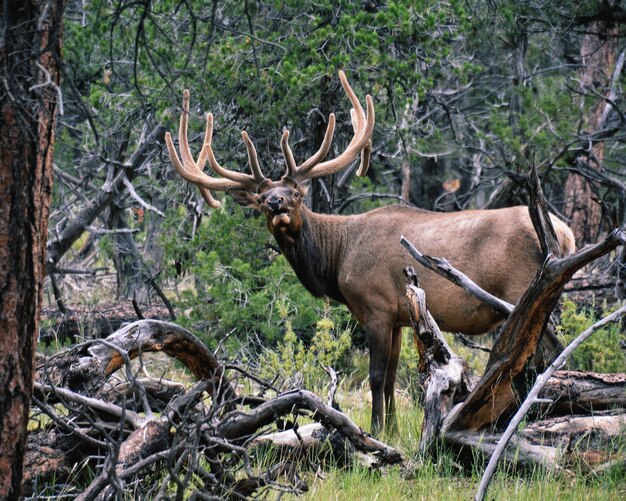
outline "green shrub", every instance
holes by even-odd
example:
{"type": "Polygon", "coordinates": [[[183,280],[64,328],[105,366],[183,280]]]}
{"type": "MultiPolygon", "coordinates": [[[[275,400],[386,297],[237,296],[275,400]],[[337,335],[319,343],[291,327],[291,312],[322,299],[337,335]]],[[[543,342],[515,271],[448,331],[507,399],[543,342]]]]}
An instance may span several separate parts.
{"type": "Polygon", "coordinates": [[[182,215],[175,212],[168,218],[169,230],[164,232],[163,245],[168,262],[166,276],[178,283],[187,283],[178,287],[175,303],[182,314],[178,322],[199,334],[206,343],[213,347],[227,335],[233,349],[251,341],[265,347],[275,347],[290,329],[307,345],[319,328],[319,322],[327,319],[342,330],[351,324],[347,310],[341,305],[329,305],[322,299],[314,298],[301,284],[285,258],[278,253],[271,235],[264,229],[264,221],[245,212],[237,206],[231,209],[214,210],[204,217],[193,238],[185,238],[186,223],[182,215]]]}
{"type": "MultiPolygon", "coordinates": [[[[626,371],[626,353],[619,343],[625,339],[621,323],[615,323],[597,331],[572,354],[568,361],[568,369],[609,373],[626,371]]],[[[578,308],[576,304],[566,297],[562,306],[560,326],[558,328],[558,332],[562,337],[563,344],[568,344],[581,333],[600,319],[613,311],[605,306],[601,310],[600,318],[595,309],[587,307],[578,308]]]]}
{"type": "Polygon", "coordinates": [[[324,380],[328,378],[324,368],[329,366],[336,370],[341,370],[347,365],[351,344],[351,333],[349,329],[338,330],[336,324],[328,315],[330,309],[326,309],[326,315],[317,321],[315,332],[310,343],[306,343],[296,335],[293,329],[288,309],[284,305],[279,304],[279,314],[284,318],[285,332],[283,342],[275,349],[266,349],[261,352],[259,363],[259,374],[268,381],[279,381],[278,386],[294,387],[303,386],[309,389],[319,388],[324,380]]]}

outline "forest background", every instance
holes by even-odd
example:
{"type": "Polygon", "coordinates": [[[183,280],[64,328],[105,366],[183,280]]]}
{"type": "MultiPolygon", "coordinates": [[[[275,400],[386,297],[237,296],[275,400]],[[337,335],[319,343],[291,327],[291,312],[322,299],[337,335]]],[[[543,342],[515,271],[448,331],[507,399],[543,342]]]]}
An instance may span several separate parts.
{"type": "Polygon", "coordinates": [[[265,173],[275,179],[285,172],[278,137],[289,127],[296,158],[308,158],[321,143],[329,114],[336,111],[339,123],[334,152],[341,151],[351,136],[347,104],[336,77],[343,68],[360,95],[372,94],[377,112],[371,166],[367,179],[351,179],[354,170],[312,183],[310,206],[321,213],[358,213],[379,204],[402,201],[427,209],[444,211],[526,204],[524,177],[531,164],[537,165],[550,208],[573,226],[578,246],[596,241],[603,229],[599,199],[616,208],[621,223],[625,216],[623,151],[626,137],[623,95],[623,10],[618,2],[318,2],[306,6],[300,2],[117,2],[68,2],[65,17],[63,112],[56,131],[54,195],[49,227],[47,274],[56,279],[64,300],[75,272],[116,273],[116,298],[146,302],[160,288],[174,289],[176,306],[191,314],[179,316],[216,342],[236,327],[236,337],[251,335],[271,344],[279,340],[285,309],[302,336],[315,323],[321,303],[314,303],[292,276],[257,214],[242,212],[227,196],[224,209],[210,210],[193,188],[174,174],[163,141],[164,131],[177,131],[182,89],[189,88],[192,100],[190,144],[198,152],[207,111],[216,115],[214,150],[225,166],[247,169],[247,157],[239,132],[246,129],[255,141],[265,173]]]}

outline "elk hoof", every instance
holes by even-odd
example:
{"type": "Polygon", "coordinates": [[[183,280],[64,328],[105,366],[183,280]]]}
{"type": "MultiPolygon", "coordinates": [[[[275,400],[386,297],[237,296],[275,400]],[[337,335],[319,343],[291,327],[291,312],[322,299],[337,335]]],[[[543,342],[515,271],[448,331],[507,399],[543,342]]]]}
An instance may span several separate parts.
{"type": "Polygon", "coordinates": [[[287,226],[290,222],[290,217],[286,214],[278,214],[280,215],[275,215],[272,220],[272,225],[275,226],[279,226],[281,222],[282,223],[287,226]]]}

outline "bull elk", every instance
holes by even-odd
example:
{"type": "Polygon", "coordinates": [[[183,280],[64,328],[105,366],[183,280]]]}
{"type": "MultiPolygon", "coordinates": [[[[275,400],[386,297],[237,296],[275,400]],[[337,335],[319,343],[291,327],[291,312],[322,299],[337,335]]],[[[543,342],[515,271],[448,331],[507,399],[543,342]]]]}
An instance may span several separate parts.
{"type": "MultiPolygon", "coordinates": [[[[372,398],[372,430],[379,430],[386,414],[388,419],[394,417],[394,388],[401,344],[401,327],[409,325],[410,318],[405,298],[405,280],[402,270],[413,261],[398,241],[403,234],[424,254],[444,257],[489,292],[511,303],[517,302],[542,264],[542,253],[526,207],[516,207],[493,210],[471,210],[453,213],[436,213],[406,206],[389,206],[352,216],[318,214],[311,211],[303,203],[307,189],[306,180],[332,174],[349,165],[361,154],[361,163],[357,174],[363,176],[367,170],[374,122],[374,109],[371,97],[366,95],[366,113],[344,75],[339,72],[341,83],[353,107],[351,112],[354,135],[346,149],[334,159],[324,161],[330,148],[336,119],[331,113],[322,145],[314,155],[298,166],[288,142],[289,133],[286,129],[282,136],[281,147],[286,163],[286,173],[277,181],[266,178],[261,171],[254,145],[245,131],[241,134],[247,150],[251,174],[226,169],[219,164],[212,149],[213,115],[207,114],[204,143],[197,160],[192,157],[187,138],[189,91],[184,91],[179,133],[180,159],[168,132],[166,141],[172,163],[181,177],[197,186],[206,202],[213,207],[219,206],[210,191],[227,191],[240,205],[258,209],[266,216],[267,226],[303,285],[316,297],[325,295],[345,305],[365,330],[370,354],[369,376],[372,398]],[[218,178],[205,174],[203,169],[207,161],[218,178]]],[[[459,288],[428,270],[422,268],[419,273],[430,311],[443,330],[471,335],[486,332],[503,320],[501,316],[459,288]]],[[[565,255],[573,250],[572,230],[553,216],[552,220],[565,255]]]]}

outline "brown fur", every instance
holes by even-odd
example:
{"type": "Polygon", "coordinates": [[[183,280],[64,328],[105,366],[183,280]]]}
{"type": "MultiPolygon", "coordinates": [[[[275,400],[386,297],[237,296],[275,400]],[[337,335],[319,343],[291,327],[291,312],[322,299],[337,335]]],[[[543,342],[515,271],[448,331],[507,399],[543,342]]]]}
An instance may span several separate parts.
{"type": "MultiPolygon", "coordinates": [[[[401,342],[401,327],[409,325],[409,315],[405,298],[406,281],[402,271],[408,264],[415,267],[426,296],[429,309],[442,330],[472,335],[486,332],[502,321],[502,317],[455,285],[416,264],[400,243],[400,235],[404,236],[424,254],[444,258],[487,291],[511,303],[518,302],[543,262],[541,250],[526,207],[516,207],[494,210],[473,210],[451,213],[436,213],[404,206],[390,206],[353,216],[334,216],[314,213],[302,204],[306,190],[288,178],[275,182],[267,183],[259,195],[240,190],[230,192],[241,205],[258,208],[266,214],[268,227],[304,286],[315,296],[325,295],[346,305],[356,319],[366,330],[370,354],[370,383],[372,394],[372,428],[377,429],[383,424],[383,399],[388,417],[394,414],[394,389],[401,342]]],[[[553,216],[552,221],[565,255],[574,251],[574,238],[570,228],[553,216]]]]}

